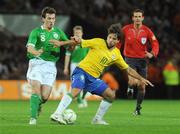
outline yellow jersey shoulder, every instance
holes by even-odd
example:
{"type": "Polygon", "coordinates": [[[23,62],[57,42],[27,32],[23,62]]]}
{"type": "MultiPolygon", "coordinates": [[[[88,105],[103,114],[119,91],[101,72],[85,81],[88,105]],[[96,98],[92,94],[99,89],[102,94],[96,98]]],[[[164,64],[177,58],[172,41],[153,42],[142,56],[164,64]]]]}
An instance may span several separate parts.
{"type": "Polygon", "coordinates": [[[92,38],[94,39],[90,39],[86,40],[82,39],[81,46],[83,47],[94,48],[98,48],[105,45],[102,44],[106,44],[105,40],[101,38],[92,38]]]}
{"type": "Polygon", "coordinates": [[[98,46],[96,47],[101,47],[101,48],[106,46],[106,41],[104,39],[100,38],[94,38],[94,43],[98,46]]]}

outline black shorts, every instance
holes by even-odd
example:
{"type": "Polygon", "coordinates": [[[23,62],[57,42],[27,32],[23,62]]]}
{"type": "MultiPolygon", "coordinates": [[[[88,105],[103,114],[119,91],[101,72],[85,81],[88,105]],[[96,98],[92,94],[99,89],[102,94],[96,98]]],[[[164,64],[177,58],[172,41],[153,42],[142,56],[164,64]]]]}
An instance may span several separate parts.
{"type": "Polygon", "coordinates": [[[147,78],[147,63],[146,59],[140,58],[133,58],[125,57],[125,60],[128,65],[132,68],[136,70],[139,74],[145,78],[147,78]]]}

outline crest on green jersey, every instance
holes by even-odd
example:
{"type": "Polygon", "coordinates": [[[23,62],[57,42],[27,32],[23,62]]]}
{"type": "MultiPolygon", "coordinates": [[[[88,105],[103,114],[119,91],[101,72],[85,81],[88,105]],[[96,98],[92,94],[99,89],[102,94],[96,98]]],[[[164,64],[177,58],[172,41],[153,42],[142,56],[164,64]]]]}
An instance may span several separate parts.
{"type": "Polygon", "coordinates": [[[55,31],[53,34],[53,37],[56,39],[58,39],[58,35],[55,31]]]}

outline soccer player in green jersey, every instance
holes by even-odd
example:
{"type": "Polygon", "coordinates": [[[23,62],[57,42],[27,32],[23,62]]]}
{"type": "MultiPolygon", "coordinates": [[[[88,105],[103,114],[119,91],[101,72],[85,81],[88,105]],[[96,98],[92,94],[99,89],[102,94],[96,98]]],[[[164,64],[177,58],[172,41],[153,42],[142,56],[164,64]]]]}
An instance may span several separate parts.
{"type": "MultiPolygon", "coordinates": [[[[73,72],[76,67],[80,61],[84,59],[84,58],[87,54],[89,50],[88,48],[83,48],[79,45],[76,45],[73,51],[68,51],[67,49],[65,59],[64,69],[64,73],[66,76],[69,75],[69,63],[71,60],[70,67],[70,74],[72,75],[73,72]]],[[[87,92],[83,91],[82,90],[83,94],[80,93],[77,98],[78,106],[80,108],[87,107],[87,101],[84,99],[87,92]]],[[[83,30],[82,26],[78,26],[78,25],[73,28],[73,35],[75,36],[79,36],[77,37],[82,38],[83,34],[83,30]]]]}
{"type": "Polygon", "coordinates": [[[65,43],[69,43],[68,39],[64,32],[61,30],[55,27],[54,26],[55,21],[56,17],[56,10],[53,8],[49,7],[45,7],[42,11],[41,17],[42,17],[43,24],[39,27],[36,28],[31,31],[27,44],[27,56],[29,59],[29,65],[27,73],[27,79],[32,88],[32,94],[30,100],[30,109],[31,115],[29,123],[31,125],[35,125],[36,123],[38,114],[41,108],[41,104],[45,103],[48,99],[50,95],[54,81],[55,81],[57,72],[55,62],[59,59],[60,51],[60,47],[54,47],[49,41],[49,40],[54,39],[61,41],[65,41],[65,43]]]}

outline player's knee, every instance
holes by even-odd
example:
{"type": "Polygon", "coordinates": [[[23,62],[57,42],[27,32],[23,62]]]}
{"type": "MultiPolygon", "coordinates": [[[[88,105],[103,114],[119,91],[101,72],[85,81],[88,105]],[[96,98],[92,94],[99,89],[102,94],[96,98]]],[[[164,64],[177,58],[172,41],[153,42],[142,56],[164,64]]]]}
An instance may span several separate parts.
{"type": "Polygon", "coordinates": [[[43,98],[41,98],[44,103],[47,101],[50,95],[50,93],[44,93],[40,96],[43,98]]]}
{"type": "Polygon", "coordinates": [[[33,87],[32,88],[32,94],[39,94],[37,95],[41,96],[40,89],[35,86],[33,87]]]}
{"type": "Polygon", "coordinates": [[[49,98],[44,99],[46,98],[42,98],[41,103],[42,101],[42,104],[46,103],[48,99],[49,98]]]}
{"type": "Polygon", "coordinates": [[[71,94],[72,98],[76,98],[81,91],[81,90],[77,88],[73,88],[71,91],[71,94]]]}
{"type": "Polygon", "coordinates": [[[113,91],[110,95],[111,102],[112,101],[114,101],[116,96],[115,97],[115,92],[113,91]]]}
{"type": "Polygon", "coordinates": [[[138,82],[137,86],[139,90],[143,91],[144,93],[145,89],[145,84],[141,82],[138,82]]]}
{"type": "Polygon", "coordinates": [[[32,91],[32,93],[34,93],[40,95],[40,90],[41,86],[39,82],[37,81],[31,80],[30,83],[32,91]]]}
{"type": "Polygon", "coordinates": [[[74,99],[79,95],[75,93],[73,94],[71,94],[72,98],[74,99]]]}
{"type": "Polygon", "coordinates": [[[134,78],[130,77],[129,78],[128,84],[130,87],[134,87],[138,85],[138,80],[134,78]]]}
{"type": "Polygon", "coordinates": [[[134,81],[129,80],[128,83],[129,86],[132,87],[134,85],[133,82],[134,81]]]}
{"type": "Polygon", "coordinates": [[[114,91],[110,89],[109,89],[106,95],[105,94],[105,99],[106,99],[111,102],[114,101],[115,97],[115,91],[114,91]]]}
{"type": "Polygon", "coordinates": [[[138,89],[138,93],[143,94],[145,94],[145,89],[138,89]]]}

